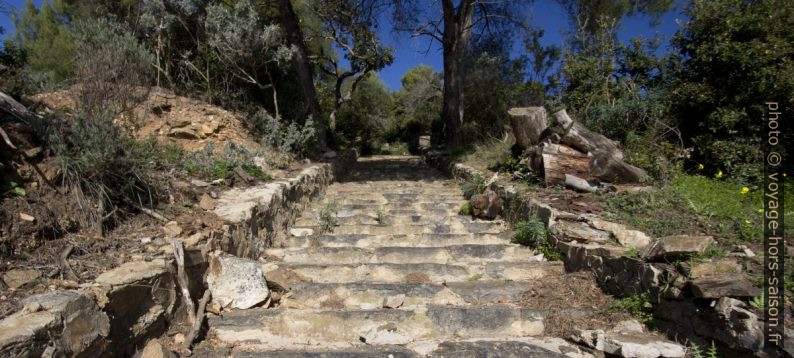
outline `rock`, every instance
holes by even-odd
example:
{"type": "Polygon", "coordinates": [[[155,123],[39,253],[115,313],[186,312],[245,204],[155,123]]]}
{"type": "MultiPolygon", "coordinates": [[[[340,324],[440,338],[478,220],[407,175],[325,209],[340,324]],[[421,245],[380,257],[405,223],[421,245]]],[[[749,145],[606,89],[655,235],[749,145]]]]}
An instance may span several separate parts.
{"type": "Polygon", "coordinates": [[[41,304],[37,302],[30,302],[26,304],[25,304],[22,309],[21,311],[24,313],[32,313],[40,311],[42,308],[41,304]]]}
{"type": "Polygon", "coordinates": [[[293,228],[291,229],[290,230],[290,234],[295,237],[299,237],[310,236],[314,234],[314,230],[310,228],[293,228]]]}
{"type": "Polygon", "coordinates": [[[265,278],[257,261],[231,256],[219,256],[211,260],[207,275],[207,283],[212,295],[213,302],[218,302],[224,307],[229,307],[239,309],[247,309],[265,301],[269,298],[269,292],[265,278]]]}
{"type": "Polygon", "coordinates": [[[191,182],[191,184],[197,187],[207,187],[211,184],[204,181],[196,179],[193,179],[189,182],[191,182]]]}
{"type": "Polygon", "coordinates": [[[152,238],[150,237],[143,237],[139,239],[142,244],[147,244],[152,242],[152,238]]]}
{"type": "Polygon", "coordinates": [[[337,152],[333,151],[329,151],[324,153],[324,158],[327,159],[332,159],[337,157],[337,152]]]}
{"type": "Polygon", "coordinates": [[[491,220],[496,218],[501,210],[504,202],[502,198],[498,196],[498,194],[492,190],[486,188],[486,191],[482,194],[473,195],[470,200],[473,216],[477,218],[491,220]]]}
{"type": "Polygon", "coordinates": [[[205,138],[213,134],[217,131],[219,127],[217,123],[213,122],[206,124],[202,124],[198,130],[197,133],[200,137],[205,138]]]}
{"type": "Polygon", "coordinates": [[[140,354],[140,358],[168,358],[175,356],[168,350],[156,339],[151,339],[146,345],[140,354]]]}
{"type": "Polygon", "coordinates": [[[406,295],[404,294],[399,294],[397,295],[392,296],[388,297],[385,297],[383,303],[383,308],[390,308],[395,309],[403,305],[404,301],[405,301],[406,295]]]}
{"type": "Polygon", "coordinates": [[[583,222],[564,220],[559,220],[550,226],[550,232],[560,239],[566,241],[572,241],[570,240],[586,243],[605,243],[610,240],[610,236],[607,232],[595,229],[583,222]]]}
{"type": "Polygon", "coordinates": [[[738,274],[742,272],[742,265],[734,259],[729,258],[720,260],[705,262],[696,262],[692,263],[689,272],[689,276],[693,279],[701,278],[710,276],[727,275],[738,274]]]}
{"type": "Polygon", "coordinates": [[[714,241],[711,236],[674,235],[660,238],[647,247],[642,257],[650,259],[659,259],[670,258],[685,254],[696,254],[703,253],[714,241]]]}
{"type": "Polygon", "coordinates": [[[747,309],[745,303],[739,300],[727,297],[723,297],[716,301],[714,308],[720,318],[726,322],[718,324],[723,327],[725,327],[723,332],[711,332],[721,337],[723,342],[728,342],[731,347],[740,347],[753,351],[761,350],[764,340],[763,327],[763,323],[756,314],[747,309]]]}
{"type": "Polygon", "coordinates": [[[162,227],[167,237],[173,238],[181,234],[183,230],[182,229],[176,221],[170,221],[162,227]]]}
{"type": "Polygon", "coordinates": [[[582,344],[590,348],[597,349],[595,350],[603,351],[603,345],[605,332],[602,330],[577,330],[577,332],[571,336],[571,340],[582,344]]]}
{"type": "Polygon", "coordinates": [[[19,216],[21,220],[29,222],[33,222],[35,221],[35,217],[31,215],[24,213],[19,213],[19,216]]]}
{"type": "Polygon", "coordinates": [[[618,322],[615,326],[611,331],[613,332],[626,333],[640,333],[644,332],[644,325],[638,321],[633,319],[618,322]]]}
{"type": "Polygon", "coordinates": [[[360,339],[365,343],[369,345],[402,345],[407,344],[413,341],[413,338],[409,335],[401,333],[395,323],[388,323],[378,326],[373,326],[365,331],[360,335],[360,339]]]}
{"type": "Polygon", "coordinates": [[[268,286],[272,289],[286,292],[291,290],[291,286],[290,282],[294,281],[305,282],[310,282],[310,280],[293,271],[282,268],[277,268],[272,270],[268,270],[265,276],[268,286]]]}
{"type": "Polygon", "coordinates": [[[651,238],[641,231],[629,229],[623,225],[607,221],[596,219],[590,220],[590,225],[597,229],[609,232],[622,246],[630,248],[642,249],[648,246],[651,242],[651,238]]]}
{"type": "Polygon", "coordinates": [[[712,277],[699,278],[689,282],[694,297],[701,298],[716,299],[724,297],[741,298],[752,298],[760,295],[760,290],[741,276],[733,275],[734,276],[712,277]]]}
{"type": "Polygon", "coordinates": [[[625,333],[607,333],[604,338],[603,347],[604,352],[622,357],[643,358],[672,357],[684,357],[685,353],[685,349],[682,345],[666,340],[654,337],[647,334],[625,333]]]}
{"type": "Polygon", "coordinates": [[[187,119],[173,119],[168,123],[171,128],[179,128],[189,126],[191,123],[191,121],[187,119]]]}
{"type": "Polygon", "coordinates": [[[50,335],[60,323],[59,317],[55,314],[46,311],[34,312],[36,313],[26,314],[16,313],[4,318],[0,322],[0,356],[13,357],[33,357],[41,355],[47,342],[49,341],[50,335]]]}
{"type": "Polygon", "coordinates": [[[209,211],[214,209],[215,207],[215,200],[210,197],[209,195],[205,194],[203,194],[199,202],[199,206],[201,209],[209,211]]]}
{"type": "Polygon", "coordinates": [[[169,131],[168,136],[174,138],[182,139],[197,140],[201,138],[197,133],[190,129],[184,128],[174,128],[169,131]]]}
{"type": "Polygon", "coordinates": [[[23,286],[36,280],[40,275],[39,271],[32,269],[13,269],[3,273],[2,278],[5,283],[9,288],[13,289],[17,289],[23,286]]]}

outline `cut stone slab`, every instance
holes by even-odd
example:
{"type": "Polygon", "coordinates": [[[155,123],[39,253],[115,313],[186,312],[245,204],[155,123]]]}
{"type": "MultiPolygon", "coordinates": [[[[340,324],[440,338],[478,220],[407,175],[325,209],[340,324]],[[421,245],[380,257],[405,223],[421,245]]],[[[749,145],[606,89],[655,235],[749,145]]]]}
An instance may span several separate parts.
{"type": "Polygon", "coordinates": [[[150,279],[168,272],[170,265],[163,260],[154,260],[152,261],[137,261],[125,263],[116,268],[101,274],[94,280],[101,285],[118,286],[150,279]]]}
{"type": "Polygon", "coordinates": [[[622,357],[631,358],[649,358],[666,357],[673,358],[684,357],[685,353],[685,349],[682,345],[666,340],[644,334],[628,333],[614,333],[610,332],[604,336],[603,349],[604,352],[622,357]]]}
{"type": "Polygon", "coordinates": [[[729,277],[707,277],[693,280],[689,283],[694,296],[700,298],[717,299],[722,297],[743,298],[752,298],[758,296],[761,291],[745,279],[734,275],[729,277]]]}
{"type": "Polygon", "coordinates": [[[34,269],[14,269],[6,272],[2,275],[2,279],[8,287],[12,289],[16,289],[20,288],[25,285],[34,281],[40,276],[40,272],[34,269]]]}
{"type": "Polygon", "coordinates": [[[623,225],[599,219],[590,219],[590,224],[597,229],[610,232],[615,239],[623,246],[628,248],[641,249],[646,247],[651,243],[652,239],[642,231],[634,230],[629,229],[623,225]]]}
{"type": "Polygon", "coordinates": [[[696,279],[711,276],[722,276],[740,274],[743,270],[742,265],[734,259],[727,258],[724,259],[706,262],[696,262],[691,265],[689,276],[693,279],[696,279]]]}
{"type": "Polygon", "coordinates": [[[384,299],[383,308],[391,308],[393,309],[398,308],[403,305],[404,301],[405,303],[406,295],[404,294],[399,294],[397,295],[392,296],[385,298],[384,299]]]}
{"type": "Polygon", "coordinates": [[[576,241],[586,243],[605,243],[610,241],[610,234],[607,232],[593,228],[586,223],[582,222],[565,220],[560,220],[550,226],[550,232],[563,241],[576,241]]]}
{"type": "Polygon", "coordinates": [[[659,259],[670,258],[681,255],[688,254],[698,254],[702,253],[714,242],[713,237],[709,236],[674,235],[660,238],[652,243],[645,251],[643,256],[650,259],[659,259]]]}
{"type": "Polygon", "coordinates": [[[212,295],[213,302],[218,302],[224,307],[229,307],[239,309],[247,309],[265,301],[270,296],[266,281],[259,263],[257,261],[230,256],[220,256],[212,259],[207,273],[207,283],[212,295]]]}
{"type": "Polygon", "coordinates": [[[36,353],[41,354],[49,339],[48,331],[55,329],[60,322],[58,315],[45,311],[35,312],[36,313],[24,314],[17,313],[0,320],[0,356],[10,357],[23,356],[37,356],[36,353]]]}

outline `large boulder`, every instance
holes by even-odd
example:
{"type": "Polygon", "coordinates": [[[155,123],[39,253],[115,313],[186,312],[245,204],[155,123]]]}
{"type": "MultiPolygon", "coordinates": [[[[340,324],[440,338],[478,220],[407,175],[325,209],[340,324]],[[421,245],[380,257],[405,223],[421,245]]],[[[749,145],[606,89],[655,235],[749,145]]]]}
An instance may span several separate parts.
{"type": "Polygon", "coordinates": [[[238,309],[247,309],[266,301],[270,296],[266,280],[259,263],[253,260],[229,256],[216,256],[211,261],[207,276],[208,287],[212,294],[212,301],[218,303],[223,307],[228,307],[238,309]]]}

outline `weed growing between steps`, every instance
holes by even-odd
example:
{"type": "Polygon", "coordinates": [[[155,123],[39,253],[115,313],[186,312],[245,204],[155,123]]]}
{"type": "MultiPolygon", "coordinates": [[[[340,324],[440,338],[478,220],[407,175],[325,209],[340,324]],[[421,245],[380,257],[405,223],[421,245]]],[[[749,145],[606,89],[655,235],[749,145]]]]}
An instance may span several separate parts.
{"type": "Polygon", "coordinates": [[[553,244],[549,241],[550,237],[550,233],[544,224],[537,218],[534,217],[526,221],[519,221],[514,226],[513,240],[517,243],[534,249],[543,254],[546,259],[550,261],[559,261],[561,257],[558,251],[555,249],[553,244]]]}
{"type": "Polygon", "coordinates": [[[334,227],[338,225],[338,206],[336,202],[332,202],[325,205],[320,212],[321,230],[323,232],[333,232],[334,227]]]}
{"type": "Polygon", "coordinates": [[[603,312],[607,314],[619,312],[624,312],[629,314],[641,322],[645,324],[652,322],[653,318],[653,306],[650,301],[648,293],[643,293],[622,298],[616,303],[603,312]]]}
{"type": "Polygon", "coordinates": [[[474,195],[481,194],[486,188],[486,180],[484,176],[478,174],[464,179],[459,182],[459,184],[464,196],[468,200],[474,195]]]}

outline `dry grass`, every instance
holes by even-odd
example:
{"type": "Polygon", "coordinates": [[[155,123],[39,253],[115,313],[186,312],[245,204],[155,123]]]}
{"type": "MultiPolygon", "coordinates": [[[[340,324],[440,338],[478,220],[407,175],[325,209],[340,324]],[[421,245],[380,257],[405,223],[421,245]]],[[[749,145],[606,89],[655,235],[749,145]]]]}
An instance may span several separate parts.
{"type": "Polygon", "coordinates": [[[615,304],[616,299],[602,292],[591,273],[587,272],[568,273],[553,280],[539,280],[531,283],[528,289],[517,303],[523,306],[541,310],[547,313],[545,335],[567,338],[578,329],[605,329],[610,328],[619,321],[631,318],[628,314],[619,312],[615,313],[604,313],[604,311],[615,304]]]}

